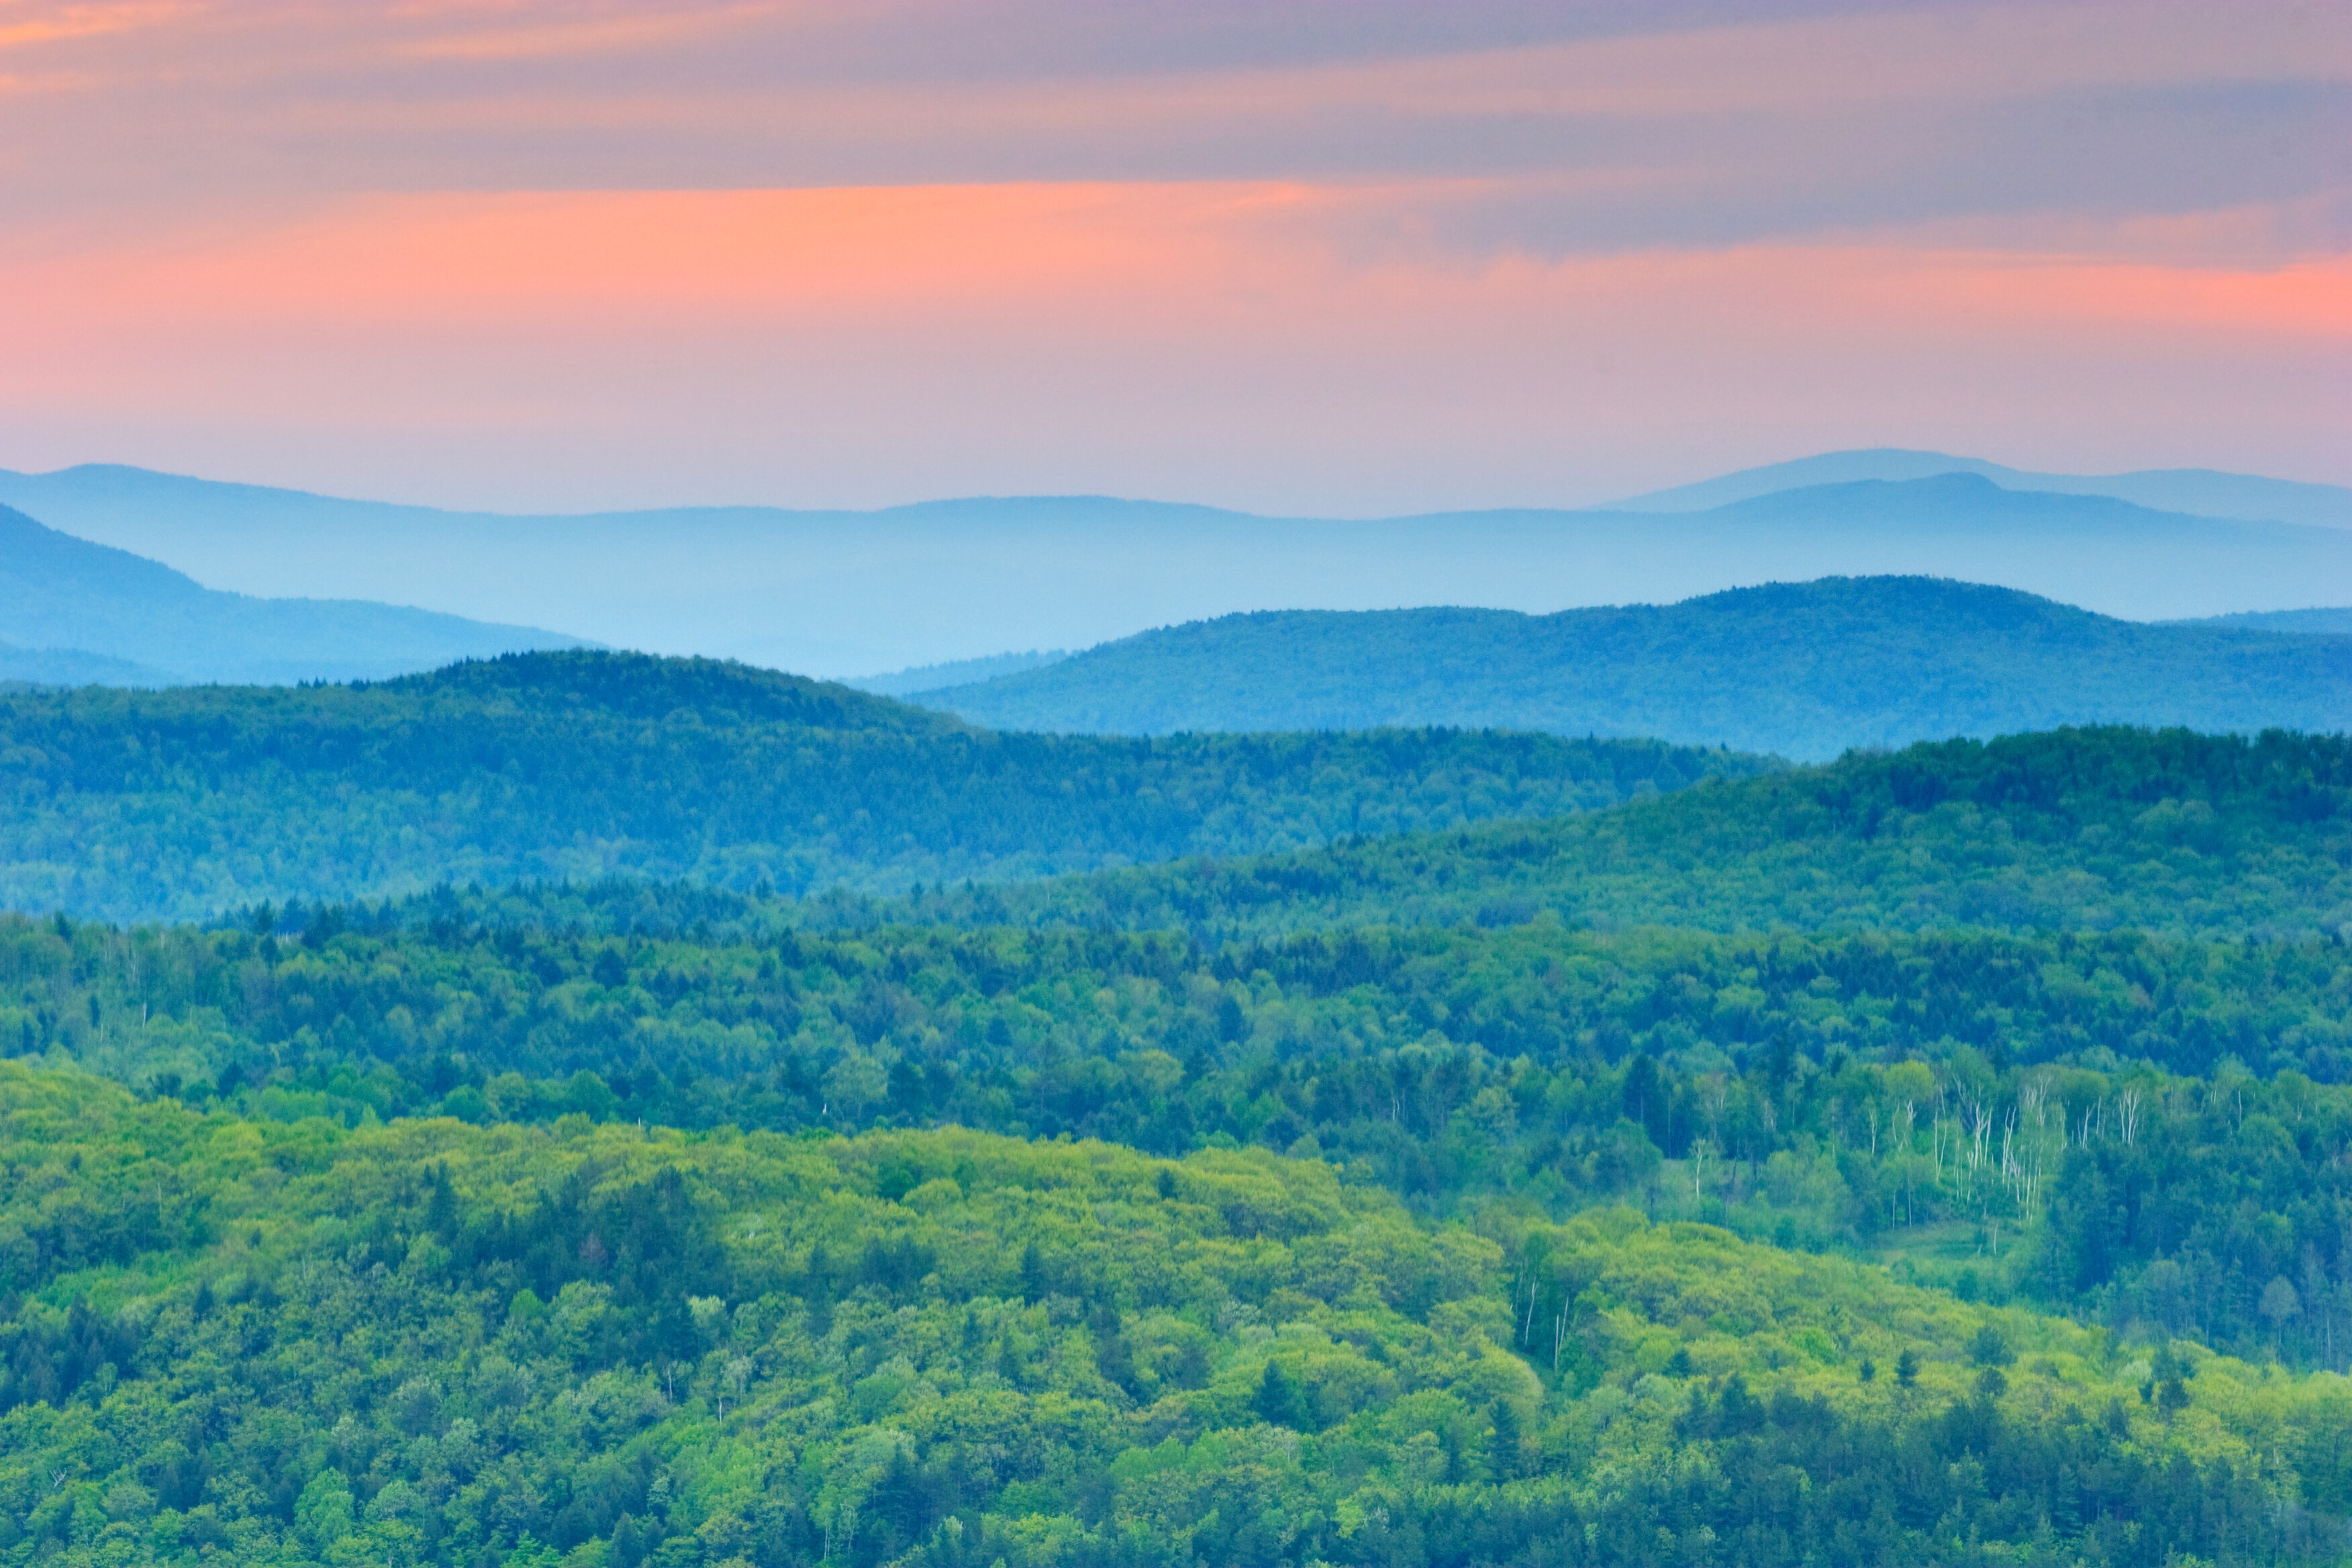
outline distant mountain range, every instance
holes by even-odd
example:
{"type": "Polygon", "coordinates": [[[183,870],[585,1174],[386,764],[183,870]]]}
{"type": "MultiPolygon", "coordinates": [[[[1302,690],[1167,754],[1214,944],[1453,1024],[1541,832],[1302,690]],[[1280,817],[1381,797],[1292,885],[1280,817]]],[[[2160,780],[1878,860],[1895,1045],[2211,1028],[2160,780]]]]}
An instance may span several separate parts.
{"type": "Polygon", "coordinates": [[[156,686],[196,682],[270,683],[378,678],[439,667],[464,658],[583,646],[578,638],[518,626],[484,624],[444,614],[368,602],[257,598],[212,590],[157,562],[50,530],[14,509],[0,508],[0,679],[72,685],[156,686]]]}
{"type": "Polygon", "coordinates": [[[1756,468],[1609,504],[1594,510],[1643,512],[1698,511],[1787,490],[1872,480],[1902,482],[1955,473],[1973,474],[2010,490],[2107,497],[2150,509],[2222,520],[2282,522],[2352,529],[2352,489],[2202,469],[2147,470],[2104,476],[2070,475],[2021,470],[1985,460],[1928,451],[1880,448],[1832,453],[1756,468]]]}
{"type": "Polygon", "coordinates": [[[2272,727],[2337,731],[2352,724],[2352,637],[2120,621],[2012,590],[1916,577],[1841,578],[1737,590],[1669,605],[1572,610],[1540,617],[1492,609],[1252,613],[1172,627],[1107,644],[1047,666],[911,699],[997,729],[1130,734],[1444,725],[1654,737],[1818,761],[1849,749],[2108,721],[2245,732],[2272,727]]]}
{"type": "Polygon", "coordinates": [[[1256,609],[1370,609],[1458,603],[1543,614],[1581,605],[1674,602],[1727,588],[1837,574],[1926,574],[2003,584],[2137,620],[2352,603],[2352,528],[2339,527],[2347,491],[2227,476],[2123,476],[2112,481],[2027,474],[1938,454],[1839,454],[1601,510],[1518,510],[1360,521],[1265,518],[1202,507],[1091,498],[974,499],[862,512],[718,507],[571,517],[511,517],[352,501],[108,467],[0,476],[0,500],[66,531],[156,559],[212,586],[256,595],[389,600],[500,624],[551,626],[614,646],[715,654],[808,673],[848,675],[969,658],[1009,648],[1090,647],[1144,629],[1256,609]],[[2104,486],[2231,514],[2222,520],[2064,488],[2104,486]],[[1806,486],[1806,478],[1859,474],[1884,476],[1806,486]],[[2300,521],[2242,521],[2289,512],[2300,521]]]}

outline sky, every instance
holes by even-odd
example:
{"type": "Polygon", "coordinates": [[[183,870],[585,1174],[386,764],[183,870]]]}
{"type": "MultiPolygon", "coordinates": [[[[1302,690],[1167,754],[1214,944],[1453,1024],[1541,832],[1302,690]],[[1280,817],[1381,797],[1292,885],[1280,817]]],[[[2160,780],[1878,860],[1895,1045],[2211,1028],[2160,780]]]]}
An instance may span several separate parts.
{"type": "Polygon", "coordinates": [[[514,510],[712,503],[865,507],[966,494],[1108,493],[1325,516],[1591,502],[1828,448],[1906,445],[2074,473],[2191,465],[2352,483],[2352,0],[1993,5],[1849,0],[0,0],[0,468],[109,461],[372,498],[514,510]]]}

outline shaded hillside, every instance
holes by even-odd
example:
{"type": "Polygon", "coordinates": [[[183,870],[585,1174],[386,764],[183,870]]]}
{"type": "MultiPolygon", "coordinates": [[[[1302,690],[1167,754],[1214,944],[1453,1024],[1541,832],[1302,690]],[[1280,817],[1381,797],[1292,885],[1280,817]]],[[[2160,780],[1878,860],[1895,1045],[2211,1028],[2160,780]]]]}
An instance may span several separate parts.
{"type": "Polygon", "coordinates": [[[2114,721],[2247,732],[2274,726],[2330,731],[2352,723],[2352,641],[2215,626],[2149,626],[2112,619],[2007,589],[1920,578],[1836,578],[1733,591],[1676,605],[1565,611],[1544,617],[1483,609],[1257,613],[1145,633],[1040,668],[913,699],[998,728],[1120,734],[1443,724],[1663,738],[1819,760],[1851,748],[2114,721]]]}
{"type": "Polygon", "coordinates": [[[26,648],[0,641],[0,682],[21,682],[56,686],[100,685],[153,688],[182,683],[172,673],[134,662],[70,648],[26,648]]]}
{"type": "Polygon", "coordinates": [[[0,636],[51,662],[28,664],[16,651],[0,658],[0,679],[79,680],[287,682],[383,677],[511,650],[580,647],[579,639],[521,626],[493,625],[396,605],[352,600],[265,599],[214,591],[157,562],[51,530],[20,512],[0,505],[0,636]]]}
{"type": "Polygon", "coordinates": [[[1570,821],[1504,823],[1220,864],[1171,866],[1061,879],[1029,888],[941,892],[887,912],[919,919],[1185,929],[1208,933],[1298,931],[1325,925],[1513,923],[1538,918],[1603,928],[1660,924],[1716,930],[1990,928],[2087,931],[2132,927],[2182,933],[2336,940],[2352,931],[2352,739],[2273,733],[2252,739],[2109,728],[1918,745],[1893,754],[1856,754],[1828,766],[1721,784],[1570,821]]]}
{"type": "Polygon", "coordinates": [[[1384,833],[1588,808],[1768,765],[1755,759],[1637,743],[1448,731],[1139,741],[997,735],[851,689],[738,666],[598,653],[518,655],[369,687],[192,688],[158,692],[10,690],[0,699],[0,903],[121,917],[202,914],[251,900],[401,892],[447,880],[643,874],[797,891],[836,886],[887,889],[926,880],[1010,878],[1205,854],[1239,854],[1313,844],[1344,833],[1384,833]]]}

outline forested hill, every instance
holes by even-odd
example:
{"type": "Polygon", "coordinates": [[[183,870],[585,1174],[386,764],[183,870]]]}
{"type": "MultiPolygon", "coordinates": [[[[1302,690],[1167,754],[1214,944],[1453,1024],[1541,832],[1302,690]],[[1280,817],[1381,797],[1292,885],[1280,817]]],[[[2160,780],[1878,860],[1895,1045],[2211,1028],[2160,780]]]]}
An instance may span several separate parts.
{"type": "Polygon", "coordinates": [[[1433,608],[1370,612],[1271,611],[1182,625],[1113,642],[1045,666],[913,698],[997,728],[1133,734],[1438,724],[1514,728],[1570,734],[1643,735],[1822,761],[1853,747],[2027,731],[2080,723],[2179,724],[2210,731],[2343,728],[2352,721],[2352,640],[2224,626],[2143,626],[2011,590],[1923,577],[1866,577],[1740,589],[1673,605],[1570,610],[1541,616],[1492,609],[1433,608]]]}
{"type": "Polygon", "coordinates": [[[1502,823],[1204,866],[1186,864],[1066,879],[1028,888],[934,892],[907,909],[922,919],[1187,929],[1208,933],[1302,930],[1323,924],[1514,923],[1541,917],[1607,928],[1649,924],[1711,929],[1979,927],[2086,931],[2122,927],[2225,935],[2341,933],[2352,917],[2352,739],[2270,733],[2254,739],[2104,727],[1918,745],[1896,753],[1857,753],[1829,766],[1708,784],[1668,799],[1571,820],[1502,823]]]}
{"type": "Polygon", "coordinates": [[[1345,736],[1196,737],[1153,741],[1000,735],[845,688],[711,661],[570,652],[512,656],[372,686],[0,691],[0,905],[125,919],[202,915],[253,900],[368,896],[454,881],[644,875],[795,892],[834,886],[886,890],[949,879],[1003,879],[1199,855],[1239,855],[1314,844],[1343,833],[1389,833],[1590,808],[1771,765],[1759,760],[1643,742],[1572,742],[1539,736],[1424,731],[1345,736]]]}

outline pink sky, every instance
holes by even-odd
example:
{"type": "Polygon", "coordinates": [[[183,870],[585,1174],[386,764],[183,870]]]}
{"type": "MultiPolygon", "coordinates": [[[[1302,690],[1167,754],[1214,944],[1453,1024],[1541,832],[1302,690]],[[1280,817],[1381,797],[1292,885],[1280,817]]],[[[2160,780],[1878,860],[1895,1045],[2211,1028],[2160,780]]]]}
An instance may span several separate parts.
{"type": "Polygon", "coordinates": [[[874,505],[952,494],[1102,491],[1335,514],[1591,500],[1832,447],[1922,446],[2072,471],[2202,465],[2352,483],[2352,6],[1392,4],[575,5],[467,0],[392,5],[0,2],[0,467],[102,460],[398,500],[542,510],[699,501],[874,505]]]}

